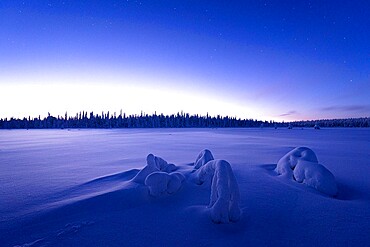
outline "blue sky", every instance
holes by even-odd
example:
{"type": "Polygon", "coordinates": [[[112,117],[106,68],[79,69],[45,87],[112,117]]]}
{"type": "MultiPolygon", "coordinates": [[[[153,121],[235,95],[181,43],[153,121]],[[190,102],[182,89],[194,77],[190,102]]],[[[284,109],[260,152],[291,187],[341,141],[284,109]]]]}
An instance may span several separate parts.
{"type": "Polygon", "coordinates": [[[229,115],[244,118],[255,118],[267,120],[289,120],[356,117],[370,116],[370,44],[369,19],[370,5],[367,1],[147,1],[6,1],[0,1],[0,91],[1,117],[45,116],[49,112],[54,115],[74,114],[83,110],[98,112],[104,111],[117,112],[121,109],[128,113],[153,112],[169,114],[184,111],[193,114],[229,115]]]}

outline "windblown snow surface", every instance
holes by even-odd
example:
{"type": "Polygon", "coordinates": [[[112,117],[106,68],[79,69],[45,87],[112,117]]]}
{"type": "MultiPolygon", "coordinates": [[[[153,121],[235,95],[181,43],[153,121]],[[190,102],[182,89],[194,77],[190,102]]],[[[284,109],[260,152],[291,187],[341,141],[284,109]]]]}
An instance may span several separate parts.
{"type": "Polygon", "coordinates": [[[0,246],[370,246],[370,129],[271,129],[175,129],[59,130],[0,130],[0,246]],[[313,151],[317,159],[304,160],[290,171],[289,165],[285,167],[290,175],[278,174],[277,163],[298,147],[307,147],[313,151]],[[328,194],[320,192],[315,186],[327,182],[338,190],[328,194]]]}

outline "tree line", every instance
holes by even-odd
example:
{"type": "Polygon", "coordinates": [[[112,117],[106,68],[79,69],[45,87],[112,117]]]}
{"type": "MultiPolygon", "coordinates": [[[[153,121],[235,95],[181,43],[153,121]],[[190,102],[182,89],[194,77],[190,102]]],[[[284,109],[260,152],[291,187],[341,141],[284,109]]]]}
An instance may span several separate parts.
{"type": "Polygon", "coordinates": [[[336,119],[325,119],[317,120],[299,121],[291,122],[290,124],[295,127],[313,127],[317,125],[321,127],[370,127],[370,119],[369,117],[365,117],[363,118],[356,118],[336,119]]]}
{"type": "Polygon", "coordinates": [[[235,117],[222,116],[212,117],[207,114],[206,116],[196,115],[191,115],[183,112],[170,115],[157,114],[155,113],[150,115],[142,113],[139,115],[127,115],[121,112],[119,115],[101,112],[101,114],[88,113],[83,111],[72,117],[66,113],[65,116],[59,116],[55,117],[48,114],[48,116],[44,118],[39,117],[34,119],[30,117],[21,119],[14,118],[6,119],[0,119],[0,128],[5,129],[23,129],[66,128],[180,128],[221,127],[257,127],[264,123],[267,125],[271,125],[273,123],[249,119],[238,119],[235,117]]]}
{"type": "Polygon", "coordinates": [[[119,115],[102,112],[100,115],[83,111],[78,113],[74,116],[68,116],[67,112],[64,116],[60,116],[54,117],[49,114],[44,118],[39,117],[35,118],[30,117],[21,119],[17,118],[4,119],[0,119],[0,129],[53,129],[76,128],[234,128],[257,127],[273,127],[277,128],[286,127],[313,127],[318,124],[321,127],[370,127],[370,118],[360,118],[338,119],[304,121],[286,122],[264,121],[249,119],[244,119],[226,116],[209,116],[208,114],[204,116],[196,114],[192,115],[183,112],[171,115],[153,114],[127,115],[121,112],[119,115]]]}

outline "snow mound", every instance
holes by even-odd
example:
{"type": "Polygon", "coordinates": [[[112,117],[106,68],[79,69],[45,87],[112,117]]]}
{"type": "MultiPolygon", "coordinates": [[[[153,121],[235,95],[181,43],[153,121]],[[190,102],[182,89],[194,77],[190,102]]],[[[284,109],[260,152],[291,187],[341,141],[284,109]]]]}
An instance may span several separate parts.
{"type": "Polygon", "coordinates": [[[163,159],[152,154],[147,155],[147,164],[133,179],[133,181],[139,183],[144,184],[145,180],[147,176],[155,172],[159,172],[160,171],[168,173],[175,171],[177,168],[174,164],[168,163],[163,159]]]}
{"type": "Polygon", "coordinates": [[[169,163],[160,157],[149,154],[146,159],[148,164],[134,177],[132,181],[138,183],[144,184],[148,187],[150,195],[157,197],[163,194],[172,194],[176,192],[180,189],[185,178],[181,173],[173,172],[178,168],[173,164],[169,163]]]}
{"type": "Polygon", "coordinates": [[[240,201],[240,197],[239,188],[235,177],[230,164],[224,160],[212,160],[204,164],[195,174],[197,184],[202,184],[207,180],[212,178],[210,201],[209,207],[210,209],[212,221],[216,223],[222,223],[235,222],[239,220],[241,215],[241,211],[239,205],[240,201]]]}
{"type": "Polygon", "coordinates": [[[276,172],[281,175],[285,175],[289,177],[292,177],[293,173],[293,171],[299,160],[302,160],[311,162],[318,163],[318,160],[315,153],[310,149],[306,147],[297,147],[285,155],[279,160],[276,168],[276,172]]]}
{"type": "Polygon", "coordinates": [[[150,195],[157,197],[158,196],[165,194],[172,194],[176,192],[180,189],[185,178],[181,173],[176,172],[168,174],[169,173],[161,172],[155,172],[151,174],[145,179],[145,185],[148,186],[150,195]]]}
{"type": "Polygon", "coordinates": [[[212,154],[208,149],[203,149],[199,154],[194,164],[195,164],[195,169],[198,169],[204,165],[208,162],[212,160],[214,160],[214,158],[212,154]]]}
{"type": "Polygon", "coordinates": [[[147,163],[149,166],[156,167],[161,171],[167,172],[171,172],[175,170],[176,170],[176,166],[173,164],[169,163],[160,157],[156,156],[152,155],[154,154],[149,154],[147,157],[147,163]]]}
{"type": "Polygon", "coordinates": [[[334,175],[327,169],[322,165],[318,163],[303,161],[299,161],[295,168],[293,172],[294,179],[298,182],[303,183],[309,186],[314,188],[319,191],[330,196],[335,196],[337,193],[337,187],[334,175]]]}
{"type": "Polygon", "coordinates": [[[337,187],[334,175],[326,168],[322,165],[318,163],[317,155],[310,149],[306,147],[298,147],[289,152],[285,155],[279,160],[276,168],[276,172],[281,175],[288,176],[286,177],[292,178],[299,183],[303,183],[309,186],[314,188],[319,191],[330,196],[335,196],[337,193],[337,187]]]}

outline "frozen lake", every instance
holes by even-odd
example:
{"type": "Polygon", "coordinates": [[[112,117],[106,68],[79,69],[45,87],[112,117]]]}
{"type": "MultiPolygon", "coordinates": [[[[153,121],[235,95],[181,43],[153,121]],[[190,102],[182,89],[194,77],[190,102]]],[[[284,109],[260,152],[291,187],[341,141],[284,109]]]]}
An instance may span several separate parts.
{"type": "Polygon", "coordinates": [[[154,245],[231,245],[250,244],[260,246],[270,245],[293,246],[331,245],[344,246],[364,246],[370,243],[370,129],[271,129],[178,129],[40,130],[0,130],[0,232],[0,242],[8,246],[27,244],[34,246],[77,245],[123,245],[139,246],[148,241],[154,245]],[[184,209],[192,206],[191,202],[207,205],[210,191],[204,189],[197,198],[192,198],[190,191],[194,188],[187,185],[174,196],[152,202],[146,198],[141,205],[116,207],[97,212],[95,208],[102,206],[96,197],[103,195],[107,197],[105,203],[117,204],[120,199],[110,195],[114,192],[126,190],[121,182],[132,176],[122,172],[145,167],[147,154],[152,153],[180,167],[186,167],[195,160],[199,152],[206,148],[211,150],[216,159],[225,159],[231,164],[240,188],[242,219],[238,222],[227,226],[210,223],[198,212],[189,212],[184,209]],[[294,181],[284,180],[272,172],[281,157],[294,148],[300,146],[309,147],[315,152],[320,162],[335,175],[339,191],[337,198],[330,198],[294,181]],[[150,218],[150,210],[162,211],[156,206],[166,201],[162,218],[150,218]],[[77,231],[68,231],[67,224],[75,224],[77,231]],[[121,181],[108,175],[123,173],[121,181]],[[83,204],[84,215],[79,214],[79,205],[83,204]],[[188,223],[182,220],[192,214],[188,223]],[[141,219],[148,222],[137,225],[141,219]],[[169,233],[164,233],[163,224],[169,233]],[[55,234],[62,229],[64,234],[55,234]],[[158,235],[154,240],[152,234],[158,235]]]}

